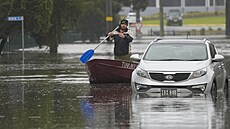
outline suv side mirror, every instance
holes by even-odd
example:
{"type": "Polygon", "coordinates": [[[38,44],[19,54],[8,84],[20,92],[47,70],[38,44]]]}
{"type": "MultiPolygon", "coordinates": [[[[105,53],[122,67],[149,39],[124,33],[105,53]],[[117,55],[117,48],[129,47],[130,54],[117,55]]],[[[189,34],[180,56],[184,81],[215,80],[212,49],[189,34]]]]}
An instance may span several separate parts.
{"type": "Polygon", "coordinates": [[[136,61],[139,62],[140,60],[140,55],[138,54],[134,54],[130,56],[130,58],[132,61],[136,61]]]}
{"type": "Polygon", "coordinates": [[[215,62],[220,62],[224,60],[224,56],[217,54],[216,54],[214,59],[212,60],[215,62]]]}

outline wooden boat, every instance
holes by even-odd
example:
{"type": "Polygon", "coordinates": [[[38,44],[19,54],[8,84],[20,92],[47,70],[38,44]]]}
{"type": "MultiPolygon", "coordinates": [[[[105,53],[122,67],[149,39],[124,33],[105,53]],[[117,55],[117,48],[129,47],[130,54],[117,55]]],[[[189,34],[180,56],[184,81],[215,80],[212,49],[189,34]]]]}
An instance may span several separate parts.
{"type": "Polygon", "coordinates": [[[127,83],[131,81],[131,76],[132,72],[136,67],[139,64],[129,61],[115,60],[103,59],[95,59],[88,61],[86,64],[87,71],[89,76],[89,79],[90,83],[127,83]]]}

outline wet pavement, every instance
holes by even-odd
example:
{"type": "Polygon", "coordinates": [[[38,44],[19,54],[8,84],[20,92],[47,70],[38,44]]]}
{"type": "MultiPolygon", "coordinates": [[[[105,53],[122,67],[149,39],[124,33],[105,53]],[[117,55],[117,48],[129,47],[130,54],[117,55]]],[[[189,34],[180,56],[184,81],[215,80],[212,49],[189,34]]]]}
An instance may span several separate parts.
{"type": "MultiPolygon", "coordinates": [[[[0,129],[63,129],[137,129],[135,128],[144,129],[169,129],[230,129],[230,106],[229,93],[219,92],[217,99],[213,98],[209,95],[202,95],[196,96],[188,94],[184,94],[173,98],[167,98],[163,97],[159,94],[135,94],[131,92],[130,83],[102,84],[89,84],[88,77],[84,64],[79,62],[79,58],[84,51],[94,47],[98,44],[63,44],[59,46],[59,54],[53,55],[46,52],[35,49],[28,49],[25,53],[25,64],[22,64],[22,52],[6,53],[0,57],[0,129]]],[[[108,43],[100,46],[95,52],[94,58],[98,58],[113,59],[113,45],[108,43]]],[[[230,76],[230,53],[229,49],[230,44],[226,42],[222,42],[217,44],[219,52],[225,55],[225,66],[230,76]]],[[[135,42],[132,46],[132,53],[142,53],[149,42],[135,42]]]]}

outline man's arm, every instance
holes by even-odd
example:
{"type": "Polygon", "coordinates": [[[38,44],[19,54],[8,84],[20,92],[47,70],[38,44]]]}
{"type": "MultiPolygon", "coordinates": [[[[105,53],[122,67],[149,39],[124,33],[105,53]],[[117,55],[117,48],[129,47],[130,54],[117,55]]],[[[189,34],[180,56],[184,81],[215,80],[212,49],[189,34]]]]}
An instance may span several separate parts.
{"type": "Polygon", "coordinates": [[[113,32],[110,32],[106,35],[107,38],[107,36],[109,37],[105,40],[110,41],[114,38],[112,38],[113,34],[113,32]]]}
{"type": "Polygon", "coordinates": [[[132,42],[133,40],[133,35],[132,37],[133,34],[131,30],[127,30],[129,31],[126,33],[124,38],[129,42],[132,42]]]}
{"type": "Polygon", "coordinates": [[[128,42],[132,42],[133,38],[128,34],[125,34],[125,38],[124,36],[125,40],[127,40],[128,42]]]}
{"type": "Polygon", "coordinates": [[[132,42],[133,40],[133,36],[134,38],[133,33],[131,30],[128,30],[125,35],[126,40],[129,40],[127,41],[132,42]]]}

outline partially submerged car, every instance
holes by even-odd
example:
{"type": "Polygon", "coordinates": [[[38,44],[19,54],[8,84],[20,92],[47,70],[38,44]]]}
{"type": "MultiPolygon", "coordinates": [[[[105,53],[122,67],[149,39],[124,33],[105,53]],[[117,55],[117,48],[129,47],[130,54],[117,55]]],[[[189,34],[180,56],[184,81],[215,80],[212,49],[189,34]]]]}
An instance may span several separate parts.
{"type": "Polygon", "coordinates": [[[178,26],[182,26],[183,24],[183,16],[181,11],[177,9],[173,9],[175,10],[169,10],[168,14],[167,15],[167,26],[178,25],[178,26]]]}
{"type": "Polygon", "coordinates": [[[131,83],[132,88],[133,92],[141,93],[150,92],[156,92],[160,93],[164,96],[172,96],[178,93],[182,92],[199,93],[197,94],[203,93],[207,94],[211,92],[215,97],[217,94],[217,90],[223,90],[224,88],[228,88],[228,80],[226,71],[223,63],[224,57],[218,53],[214,45],[210,41],[206,39],[202,40],[188,39],[158,39],[150,43],[146,50],[141,58],[136,54],[132,55],[131,59],[135,61],[139,61],[139,64],[136,69],[132,72],[131,83]]]}

